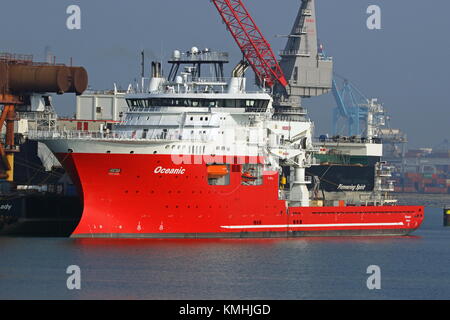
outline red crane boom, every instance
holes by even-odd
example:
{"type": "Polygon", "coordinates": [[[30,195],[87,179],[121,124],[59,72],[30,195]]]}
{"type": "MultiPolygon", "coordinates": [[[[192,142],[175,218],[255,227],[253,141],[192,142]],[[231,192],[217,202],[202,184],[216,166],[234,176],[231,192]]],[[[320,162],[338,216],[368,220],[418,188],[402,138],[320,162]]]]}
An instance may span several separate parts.
{"type": "Polygon", "coordinates": [[[283,86],[286,87],[288,83],[268,42],[262,34],[244,5],[241,0],[212,0],[226,25],[247,60],[259,79],[260,83],[264,83],[269,87],[273,87],[277,81],[283,86]]]}

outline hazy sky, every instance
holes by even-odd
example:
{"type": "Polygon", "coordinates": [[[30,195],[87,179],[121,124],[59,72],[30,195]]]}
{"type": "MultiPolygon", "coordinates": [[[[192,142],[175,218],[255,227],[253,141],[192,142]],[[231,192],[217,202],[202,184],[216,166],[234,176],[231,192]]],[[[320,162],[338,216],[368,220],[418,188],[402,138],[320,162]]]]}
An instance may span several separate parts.
{"type": "MultiPolygon", "coordinates": [[[[434,146],[450,136],[450,112],[449,108],[450,88],[450,41],[448,35],[450,28],[450,2],[442,0],[419,1],[413,0],[317,0],[318,24],[320,41],[324,43],[327,54],[335,58],[335,72],[348,78],[369,97],[376,97],[383,102],[392,117],[391,123],[408,134],[410,147],[423,146],[434,146]],[[366,27],[367,7],[372,4],[381,6],[382,30],[370,30],[366,27]]],[[[73,1],[59,0],[2,0],[1,39],[0,51],[34,54],[36,60],[44,60],[45,47],[49,46],[59,62],[68,63],[71,56],[75,64],[85,66],[90,76],[90,86],[95,89],[110,89],[115,82],[125,87],[138,76],[140,68],[139,51],[145,50],[148,56],[156,59],[167,58],[174,49],[187,50],[193,46],[231,52],[232,66],[241,58],[241,54],[222,22],[212,3],[208,0],[132,0],[122,1],[88,0],[73,1]],[[67,7],[75,3],[81,7],[81,30],[70,30],[66,29],[67,7]]],[[[274,37],[278,34],[286,34],[290,31],[299,6],[300,0],[245,0],[246,5],[276,52],[284,48],[285,39],[274,37]]],[[[317,133],[331,132],[331,116],[335,103],[331,94],[305,101],[311,117],[316,123],[317,133]]],[[[73,114],[75,110],[75,99],[73,95],[58,100],[57,111],[61,114],[73,114]]]]}

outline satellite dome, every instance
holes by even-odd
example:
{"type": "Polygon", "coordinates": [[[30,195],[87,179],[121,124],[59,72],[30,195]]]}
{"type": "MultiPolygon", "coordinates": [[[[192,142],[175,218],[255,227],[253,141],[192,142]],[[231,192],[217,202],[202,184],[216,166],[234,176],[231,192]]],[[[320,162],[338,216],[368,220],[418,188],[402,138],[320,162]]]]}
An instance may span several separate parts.
{"type": "Polygon", "coordinates": [[[180,59],[181,57],[181,52],[178,50],[174,50],[173,54],[173,58],[176,60],[180,59]]]}
{"type": "Polygon", "coordinates": [[[199,53],[199,49],[196,47],[192,47],[191,49],[191,53],[194,54],[198,54],[199,53]]]}

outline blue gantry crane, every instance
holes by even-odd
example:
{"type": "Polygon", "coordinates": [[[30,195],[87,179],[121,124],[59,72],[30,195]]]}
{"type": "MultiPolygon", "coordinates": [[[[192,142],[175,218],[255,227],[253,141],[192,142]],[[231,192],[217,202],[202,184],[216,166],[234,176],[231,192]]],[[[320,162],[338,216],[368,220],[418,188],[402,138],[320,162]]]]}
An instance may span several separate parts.
{"type": "Polygon", "coordinates": [[[369,109],[373,106],[373,100],[369,99],[357,88],[348,80],[336,74],[335,73],[332,85],[332,91],[336,101],[337,105],[333,112],[333,135],[352,136],[368,136],[368,119],[369,113],[373,111],[369,109]]]}

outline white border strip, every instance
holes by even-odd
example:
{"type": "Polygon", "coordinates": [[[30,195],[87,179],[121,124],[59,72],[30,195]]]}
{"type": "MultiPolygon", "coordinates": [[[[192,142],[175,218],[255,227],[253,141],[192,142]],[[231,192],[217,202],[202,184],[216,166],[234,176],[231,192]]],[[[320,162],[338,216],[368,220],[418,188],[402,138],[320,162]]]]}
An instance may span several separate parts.
{"type": "Polygon", "coordinates": [[[346,223],[338,224],[318,224],[286,225],[254,225],[232,226],[221,226],[221,228],[226,229],[255,229],[278,228],[310,228],[333,227],[363,227],[386,226],[402,226],[404,225],[403,221],[398,223],[350,223],[344,224],[346,223]]]}

